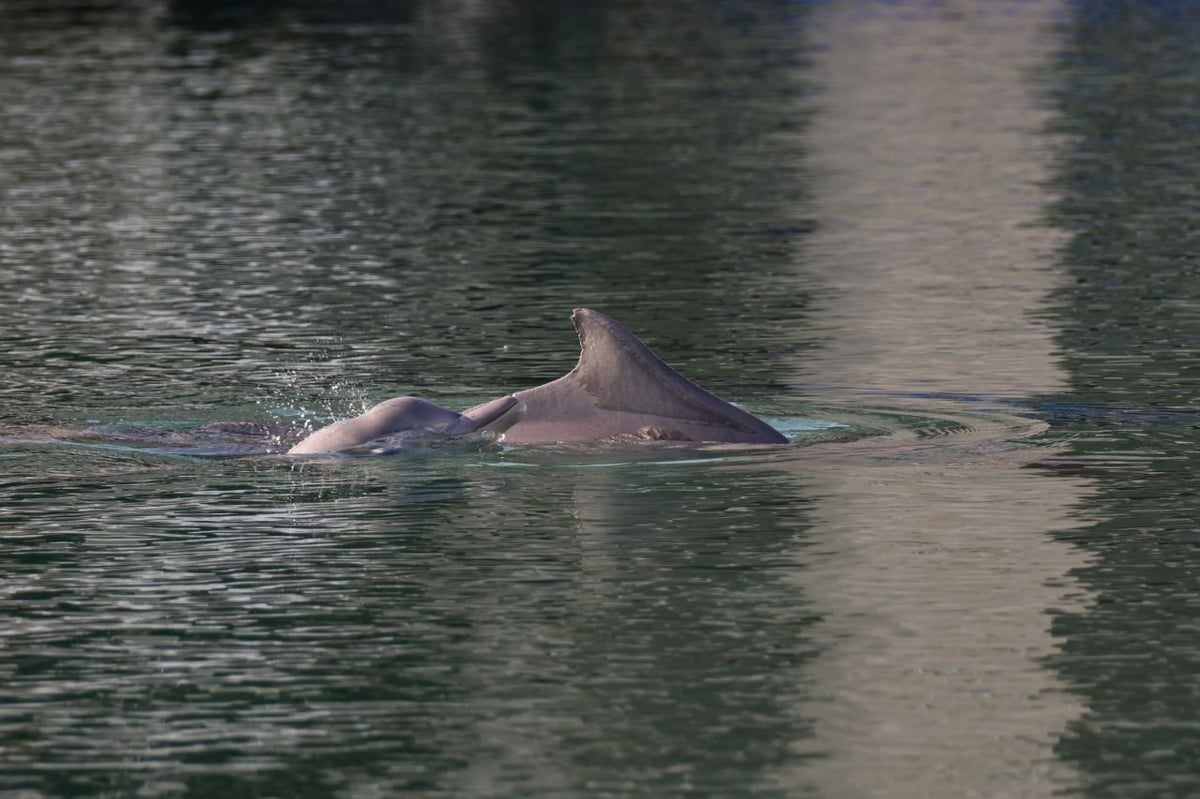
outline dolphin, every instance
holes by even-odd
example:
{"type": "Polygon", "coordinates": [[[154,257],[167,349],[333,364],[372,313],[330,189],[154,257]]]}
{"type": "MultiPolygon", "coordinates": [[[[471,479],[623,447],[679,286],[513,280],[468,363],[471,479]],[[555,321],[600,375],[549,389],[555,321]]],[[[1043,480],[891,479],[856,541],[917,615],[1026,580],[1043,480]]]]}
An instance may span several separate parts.
{"type": "Polygon", "coordinates": [[[574,443],[611,440],[665,440],[703,443],[784,444],[789,440],[765,422],[713,395],[671,368],[622,324],[598,311],[578,307],[571,313],[582,351],[576,367],[557,380],[493,400],[458,413],[416,397],[399,397],[383,401],[360,416],[338,422],[317,431],[289,450],[289,454],[317,454],[346,450],[398,432],[415,429],[430,429],[452,437],[480,431],[496,434],[503,442],[514,444],[574,443]]]}
{"type": "Polygon", "coordinates": [[[384,400],[359,416],[339,421],[316,431],[290,449],[289,455],[330,453],[348,449],[400,432],[417,429],[427,429],[453,436],[459,436],[480,430],[493,423],[506,411],[518,404],[514,396],[507,396],[472,409],[475,413],[469,417],[418,397],[403,396],[384,400]]]}

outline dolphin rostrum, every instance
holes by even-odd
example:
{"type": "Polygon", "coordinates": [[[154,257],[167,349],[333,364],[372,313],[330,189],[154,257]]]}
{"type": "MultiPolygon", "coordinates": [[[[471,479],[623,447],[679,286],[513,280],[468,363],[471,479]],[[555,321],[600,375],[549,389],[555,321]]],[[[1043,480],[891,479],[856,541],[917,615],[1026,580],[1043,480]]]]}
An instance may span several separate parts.
{"type": "Polygon", "coordinates": [[[581,357],[573,370],[557,380],[476,406],[460,414],[422,399],[404,396],[383,401],[363,414],[320,429],[291,449],[288,454],[315,454],[345,450],[394,433],[412,429],[430,429],[454,436],[479,431],[497,433],[505,443],[530,444],[585,442],[626,438],[630,439],[757,444],[784,444],[789,440],[766,423],[711,394],[671,368],[625,327],[605,314],[578,307],[571,316],[581,344],[581,357]]]}

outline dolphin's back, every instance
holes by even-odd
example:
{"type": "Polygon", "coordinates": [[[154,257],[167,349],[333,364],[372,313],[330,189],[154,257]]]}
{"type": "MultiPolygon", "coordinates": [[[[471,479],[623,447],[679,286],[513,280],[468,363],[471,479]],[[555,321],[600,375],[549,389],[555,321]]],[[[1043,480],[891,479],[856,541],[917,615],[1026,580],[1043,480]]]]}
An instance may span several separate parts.
{"type": "Polygon", "coordinates": [[[626,436],[690,441],[759,444],[786,444],[787,439],[767,424],[710,393],[670,367],[628,329],[610,317],[591,309],[577,308],[571,316],[581,344],[580,360],[572,371],[560,379],[513,395],[523,404],[522,418],[505,431],[504,441],[514,443],[531,443],[584,441],[626,436]]]}

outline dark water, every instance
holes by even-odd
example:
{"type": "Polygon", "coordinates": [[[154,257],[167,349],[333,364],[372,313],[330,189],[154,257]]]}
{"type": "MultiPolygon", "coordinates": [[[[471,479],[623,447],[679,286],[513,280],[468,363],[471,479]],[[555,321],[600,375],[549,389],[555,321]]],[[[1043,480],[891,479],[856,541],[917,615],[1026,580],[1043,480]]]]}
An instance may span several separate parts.
{"type": "Polygon", "coordinates": [[[1196,278],[1200,15],[1187,3],[634,3],[0,2],[0,439],[0,794],[18,797],[96,796],[1191,796],[1200,791],[1195,459],[1200,285],[1196,278]],[[198,439],[197,426],[230,419],[312,426],[402,392],[460,407],[560,376],[578,354],[568,313],[583,304],[620,318],[684,373],[794,434],[799,445],[773,450],[503,448],[487,441],[425,442],[388,457],[300,461],[198,439]]]}

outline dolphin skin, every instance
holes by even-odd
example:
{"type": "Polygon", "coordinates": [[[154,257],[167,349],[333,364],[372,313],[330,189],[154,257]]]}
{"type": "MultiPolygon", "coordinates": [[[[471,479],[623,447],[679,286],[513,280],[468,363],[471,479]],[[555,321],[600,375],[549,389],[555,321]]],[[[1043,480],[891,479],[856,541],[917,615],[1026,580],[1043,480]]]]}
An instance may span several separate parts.
{"type": "Polygon", "coordinates": [[[384,400],[359,416],[339,421],[316,431],[290,449],[287,454],[316,454],[334,452],[358,446],[394,433],[417,429],[430,429],[453,437],[481,430],[519,402],[509,395],[477,408],[477,413],[469,417],[420,398],[404,396],[384,400]]]}
{"type": "Polygon", "coordinates": [[[410,429],[430,429],[454,436],[481,431],[497,433],[506,444],[574,443],[622,439],[687,441],[700,443],[785,444],[788,439],[764,422],[713,395],[671,368],[623,325],[598,311],[577,307],[571,316],[581,344],[581,357],[573,370],[559,379],[470,408],[461,414],[415,397],[399,397],[383,401],[360,416],[338,422],[317,431],[291,449],[288,454],[314,454],[335,452],[355,447],[384,436],[410,429]]]}

